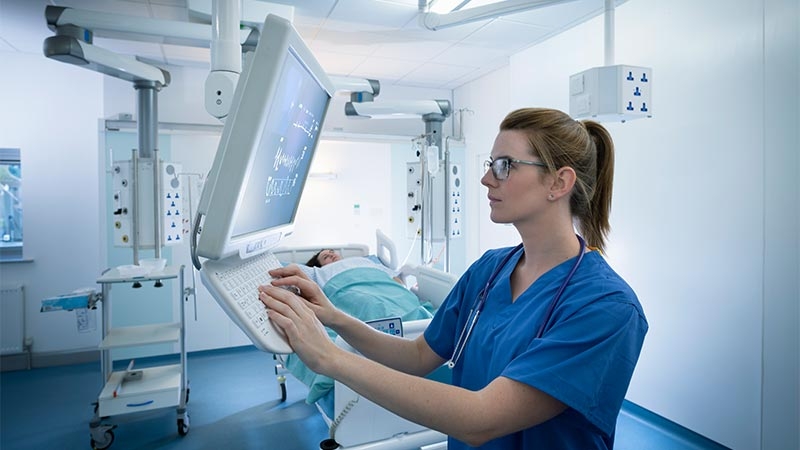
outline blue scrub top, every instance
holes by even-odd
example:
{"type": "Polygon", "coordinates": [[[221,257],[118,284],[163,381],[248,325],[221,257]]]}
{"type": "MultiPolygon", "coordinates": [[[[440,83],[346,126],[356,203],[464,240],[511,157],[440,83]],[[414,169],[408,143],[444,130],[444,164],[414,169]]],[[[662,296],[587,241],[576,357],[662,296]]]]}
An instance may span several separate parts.
{"type": "MultiPolygon", "coordinates": [[[[551,301],[575,262],[573,258],[555,267],[536,280],[515,302],[511,302],[510,274],[524,252],[518,251],[501,270],[489,291],[483,311],[453,372],[453,384],[474,391],[480,390],[500,375],[524,383],[545,392],[569,406],[563,413],[537,426],[489,442],[480,449],[570,449],[581,450],[613,448],[616,420],[649,326],[635,293],[596,251],[587,253],[563,294],[541,338],[534,339],[551,301]]],[[[460,334],[466,325],[470,310],[493,272],[513,248],[489,250],[465,272],[436,314],[424,335],[428,345],[441,357],[449,361],[460,334]]],[[[450,437],[448,448],[452,450],[472,448],[450,437]]]]}

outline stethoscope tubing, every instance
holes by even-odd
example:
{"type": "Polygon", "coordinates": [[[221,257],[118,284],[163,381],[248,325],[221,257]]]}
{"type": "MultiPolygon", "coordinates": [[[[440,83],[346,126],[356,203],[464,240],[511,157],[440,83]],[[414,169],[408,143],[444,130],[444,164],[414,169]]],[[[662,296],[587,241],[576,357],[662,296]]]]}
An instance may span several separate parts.
{"type": "MultiPolygon", "coordinates": [[[[452,370],[460,358],[463,352],[475,326],[478,318],[485,304],[490,289],[498,275],[515,254],[523,248],[523,244],[519,244],[505,256],[501,262],[495,269],[489,278],[484,288],[482,289],[472,307],[466,323],[460,334],[455,346],[453,354],[450,359],[446,364],[452,370]]],[[[586,244],[584,240],[581,236],[576,235],[580,245],[580,249],[575,262],[550,303],[546,312],[545,317],[540,326],[535,337],[537,339],[542,337],[547,324],[550,320],[555,309],[564,291],[577,270],[583,258],[586,248],[586,244]]]]}

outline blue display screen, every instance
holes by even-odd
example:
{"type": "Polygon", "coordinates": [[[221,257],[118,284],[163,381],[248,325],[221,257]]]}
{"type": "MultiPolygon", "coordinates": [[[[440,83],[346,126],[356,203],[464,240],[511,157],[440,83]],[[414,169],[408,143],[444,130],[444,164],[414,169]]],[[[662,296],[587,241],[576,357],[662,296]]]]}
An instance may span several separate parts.
{"type": "Polygon", "coordinates": [[[318,141],[329,98],[328,94],[291,51],[284,63],[273,101],[268,108],[254,161],[251,165],[243,196],[235,218],[232,235],[236,237],[293,223],[296,214],[302,191],[310,169],[311,160],[318,141]]]}

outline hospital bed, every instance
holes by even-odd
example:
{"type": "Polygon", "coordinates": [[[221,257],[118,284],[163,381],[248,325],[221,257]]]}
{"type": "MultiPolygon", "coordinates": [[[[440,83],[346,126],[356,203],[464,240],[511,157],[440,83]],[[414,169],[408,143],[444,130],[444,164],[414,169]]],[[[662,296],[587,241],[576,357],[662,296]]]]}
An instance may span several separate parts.
{"type": "MultiPolygon", "coordinates": [[[[333,387],[314,402],[329,427],[329,439],[322,441],[320,449],[383,450],[419,449],[424,450],[447,449],[446,435],[406,420],[380,407],[359,395],[341,383],[331,380],[333,387]]],[[[364,256],[374,258],[391,269],[397,269],[398,261],[394,245],[383,233],[377,231],[378,250],[377,255],[370,255],[368,245],[357,244],[293,247],[282,247],[272,251],[281,262],[303,264],[322,248],[334,249],[344,257],[364,256]]],[[[430,305],[433,309],[439,306],[457,280],[455,276],[430,267],[405,266],[399,269],[399,275],[408,285],[413,284],[410,290],[417,298],[420,304],[430,305]]],[[[276,373],[281,390],[281,401],[286,399],[285,375],[287,364],[292,364],[291,355],[276,355],[276,373]]],[[[404,337],[413,338],[424,332],[430,318],[403,322],[404,337]]],[[[448,381],[449,371],[443,367],[430,376],[440,381],[448,381]]],[[[336,344],[350,351],[356,351],[337,336],[336,344]]],[[[305,375],[292,370],[293,375],[305,375]]],[[[301,378],[297,376],[303,383],[309,380],[301,378]]],[[[293,367],[298,367],[295,359],[293,367]]],[[[314,384],[310,389],[318,388],[314,384]]]]}

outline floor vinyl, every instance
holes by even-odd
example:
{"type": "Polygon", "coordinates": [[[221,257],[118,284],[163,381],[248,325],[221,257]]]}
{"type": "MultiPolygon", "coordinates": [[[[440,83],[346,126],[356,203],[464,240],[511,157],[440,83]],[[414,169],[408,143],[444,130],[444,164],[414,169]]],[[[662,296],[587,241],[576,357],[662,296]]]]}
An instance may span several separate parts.
{"type": "MultiPolygon", "coordinates": [[[[327,436],[327,427],[316,407],[305,403],[306,387],[291,376],[287,376],[287,400],[281,403],[272,356],[249,346],[194,353],[188,355],[190,394],[187,406],[190,422],[189,433],[179,436],[176,408],[164,408],[152,411],[114,416],[109,420],[114,426],[114,441],[109,450],[159,449],[206,450],[245,450],[250,449],[315,450],[327,436]]],[[[89,423],[93,415],[93,405],[102,387],[99,362],[0,373],[0,450],[90,449],[89,423]]],[[[669,423],[656,420],[634,405],[628,404],[619,415],[615,450],[714,450],[725,448],[669,423]]],[[[150,364],[175,363],[161,356],[150,364]]]]}

